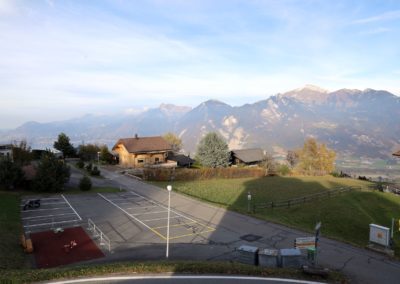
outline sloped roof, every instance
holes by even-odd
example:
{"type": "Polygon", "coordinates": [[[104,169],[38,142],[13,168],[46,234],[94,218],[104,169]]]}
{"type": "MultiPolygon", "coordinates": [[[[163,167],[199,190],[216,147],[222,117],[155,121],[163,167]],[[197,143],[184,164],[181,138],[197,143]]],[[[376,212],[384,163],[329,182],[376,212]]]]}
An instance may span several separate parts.
{"type": "Polygon", "coordinates": [[[396,156],[400,157],[400,150],[394,153],[392,154],[395,156],[396,156]]]}
{"type": "Polygon", "coordinates": [[[176,161],[179,165],[185,165],[192,164],[196,161],[187,156],[182,154],[172,154],[168,156],[168,160],[176,161]]]}
{"type": "Polygon", "coordinates": [[[165,139],[160,136],[156,136],[154,137],[145,137],[125,138],[119,139],[112,149],[113,151],[117,148],[119,144],[123,145],[129,153],[138,153],[158,151],[168,151],[172,150],[171,146],[165,139]]]}
{"type": "Polygon", "coordinates": [[[245,163],[257,162],[262,161],[264,157],[264,153],[262,149],[258,148],[254,148],[256,149],[250,149],[232,150],[232,152],[233,156],[239,159],[245,163]]]}

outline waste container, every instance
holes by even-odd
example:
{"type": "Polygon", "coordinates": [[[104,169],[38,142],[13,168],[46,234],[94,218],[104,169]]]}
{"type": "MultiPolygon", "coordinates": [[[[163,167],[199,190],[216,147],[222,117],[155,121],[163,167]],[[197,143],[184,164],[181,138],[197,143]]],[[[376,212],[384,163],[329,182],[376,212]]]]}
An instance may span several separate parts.
{"type": "Polygon", "coordinates": [[[301,253],[300,249],[295,248],[293,249],[282,249],[280,250],[281,262],[281,266],[287,268],[300,268],[304,263],[304,259],[301,253]]]}
{"type": "Polygon", "coordinates": [[[245,245],[241,245],[237,250],[238,254],[238,261],[242,263],[253,265],[257,265],[258,263],[258,247],[249,246],[245,245]]]}
{"type": "Polygon", "coordinates": [[[266,267],[277,267],[279,262],[278,261],[279,251],[275,249],[263,249],[258,251],[258,260],[259,266],[266,267]]]}
{"type": "Polygon", "coordinates": [[[315,248],[308,248],[307,251],[307,260],[312,263],[314,263],[315,262],[316,250],[315,248]]]}

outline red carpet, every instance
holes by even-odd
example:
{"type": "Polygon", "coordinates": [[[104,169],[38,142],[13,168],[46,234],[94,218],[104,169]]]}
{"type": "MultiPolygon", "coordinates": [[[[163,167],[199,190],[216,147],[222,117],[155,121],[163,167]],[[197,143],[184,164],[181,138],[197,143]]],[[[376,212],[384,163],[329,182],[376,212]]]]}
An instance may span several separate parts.
{"type": "Polygon", "coordinates": [[[47,268],[59,266],[96,258],[104,257],[103,253],[96,245],[83,229],[82,227],[75,227],[73,228],[67,228],[62,232],[57,234],[52,231],[48,231],[30,234],[33,245],[36,264],[38,268],[47,268]],[[71,241],[76,241],[76,246],[71,247],[71,241]]]}

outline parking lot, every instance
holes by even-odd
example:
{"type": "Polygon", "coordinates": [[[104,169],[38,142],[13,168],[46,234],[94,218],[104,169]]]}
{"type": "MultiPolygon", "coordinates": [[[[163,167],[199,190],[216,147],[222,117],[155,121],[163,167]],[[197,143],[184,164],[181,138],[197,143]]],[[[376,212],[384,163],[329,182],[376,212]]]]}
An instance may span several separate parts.
{"type": "MultiPolygon", "coordinates": [[[[123,212],[133,220],[147,228],[152,232],[163,240],[167,240],[167,229],[168,209],[167,207],[145,197],[134,192],[130,191],[123,194],[97,194],[102,198],[123,212]]],[[[206,234],[214,231],[216,229],[190,217],[171,209],[170,216],[170,233],[169,238],[170,240],[179,239],[187,237],[192,237],[201,234],[206,234]]]]}
{"type": "Polygon", "coordinates": [[[28,196],[21,200],[21,217],[23,226],[26,233],[41,231],[44,231],[61,227],[67,227],[78,226],[84,221],[71,205],[68,200],[64,195],[54,195],[45,197],[39,196],[28,196]],[[24,206],[30,201],[35,206],[24,206]],[[35,200],[41,200],[37,203],[34,203],[35,200]]]}
{"type": "MultiPolygon", "coordinates": [[[[167,238],[168,208],[164,205],[143,196],[133,191],[127,191],[118,193],[89,194],[69,195],[31,196],[24,198],[21,202],[21,216],[25,233],[31,233],[71,227],[81,226],[89,232],[94,232],[94,225],[97,230],[97,236],[101,231],[110,241],[110,245],[113,251],[126,248],[140,246],[144,244],[164,244],[167,238]],[[33,206],[35,200],[40,200],[40,207],[34,206],[27,208],[26,204],[30,201],[33,206]]],[[[169,238],[170,242],[191,243],[199,239],[205,239],[215,230],[214,226],[206,224],[190,216],[180,213],[171,207],[170,216],[170,231],[169,238]]]]}

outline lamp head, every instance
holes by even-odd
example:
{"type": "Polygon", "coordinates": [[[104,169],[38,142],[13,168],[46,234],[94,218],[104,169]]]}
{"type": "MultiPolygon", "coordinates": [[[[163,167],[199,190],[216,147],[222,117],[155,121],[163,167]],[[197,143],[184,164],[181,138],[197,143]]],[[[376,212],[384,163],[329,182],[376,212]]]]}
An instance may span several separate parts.
{"type": "Polygon", "coordinates": [[[167,189],[168,191],[172,191],[172,186],[171,185],[167,185],[167,189]]]}

